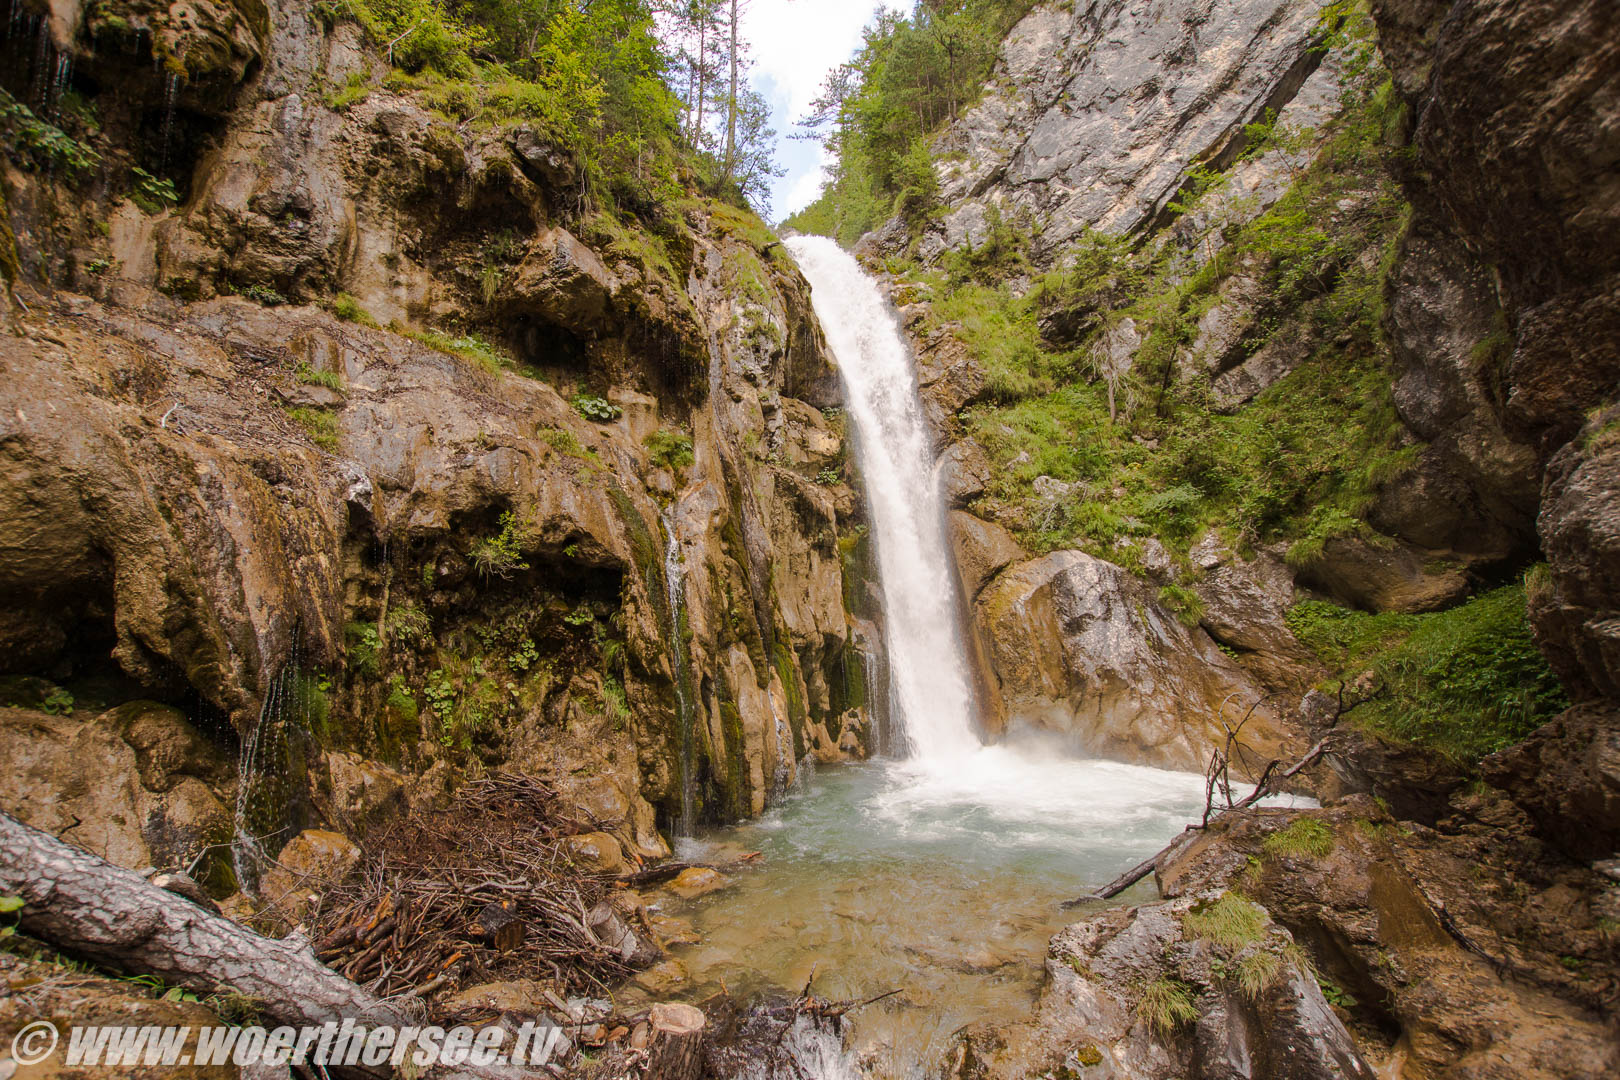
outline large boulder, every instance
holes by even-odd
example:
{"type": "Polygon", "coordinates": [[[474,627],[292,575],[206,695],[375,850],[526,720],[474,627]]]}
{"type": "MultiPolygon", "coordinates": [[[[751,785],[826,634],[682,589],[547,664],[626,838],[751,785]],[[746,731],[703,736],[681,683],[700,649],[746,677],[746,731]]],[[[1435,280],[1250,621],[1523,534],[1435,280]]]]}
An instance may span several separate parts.
{"type": "Polygon", "coordinates": [[[1201,629],[1184,625],[1123,568],[1077,551],[1061,551],[1005,569],[981,594],[974,609],[1011,729],[1023,726],[1067,735],[1078,751],[1164,767],[1202,770],[1212,750],[1225,745],[1225,727],[1249,717],[1241,738],[1247,753],[1235,764],[1240,772],[1255,773],[1274,757],[1287,757],[1299,740],[1287,721],[1265,701],[1263,692],[1201,629]]]}
{"type": "Polygon", "coordinates": [[[1274,551],[1262,550],[1245,559],[1210,536],[1194,545],[1189,555],[1200,575],[1191,586],[1202,604],[1198,623],[1215,641],[1237,654],[1237,660],[1271,690],[1294,689],[1308,682],[1317,665],[1313,656],[1295,637],[1285,619],[1295,600],[1293,573],[1274,551]]]}
{"type": "Polygon", "coordinates": [[[1545,582],[1530,588],[1530,612],[1539,643],[1564,685],[1576,699],[1620,698],[1620,407],[1610,407],[1589,420],[1581,436],[1562,447],[1549,462],[1538,523],[1550,572],[1545,582]]]}
{"type": "Polygon", "coordinates": [[[1299,569],[1299,583],[1320,591],[1342,605],[1369,611],[1427,612],[1444,609],[1463,600],[1469,592],[1469,579],[1461,564],[1434,557],[1413,546],[1383,537],[1349,535],[1327,539],[1320,552],[1299,569]]]}
{"type": "Polygon", "coordinates": [[[1238,894],[1213,890],[1202,896],[1103,911],[1060,931],[1048,945],[1047,974],[1035,1021],[994,1032],[969,1032],[968,1043],[978,1075],[999,1078],[1039,1075],[1129,1077],[1133,1080],[1227,1080],[1244,1077],[1296,1080],[1372,1080],[1376,1076],[1293,944],[1292,937],[1260,908],[1238,894]],[[1213,926],[1216,919],[1230,920],[1242,930],[1213,926]]]}
{"type": "Polygon", "coordinates": [[[1004,568],[1025,558],[1025,553],[1009,531],[1001,526],[984,520],[962,511],[952,511],[948,517],[948,532],[964,592],[970,602],[977,597],[985,585],[1004,568]]]}

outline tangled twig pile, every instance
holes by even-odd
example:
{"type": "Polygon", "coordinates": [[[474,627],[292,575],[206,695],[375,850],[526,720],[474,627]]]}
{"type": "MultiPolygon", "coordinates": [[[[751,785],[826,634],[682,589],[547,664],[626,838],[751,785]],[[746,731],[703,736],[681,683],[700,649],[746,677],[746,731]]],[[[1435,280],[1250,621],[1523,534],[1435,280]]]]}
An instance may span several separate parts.
{"type": "Polygon", "coordinates": [[[366,840],[360,866],[326,895],[312,935],[319,959],[378,995],[427,999],[443,990],[493,979],[544,978],[562,993],[601,992],[630,971],[621,955],[600,941],[589,927],[588,913],[607,894],[609,883],[575,868],[560,841],[554,793],[537,779],[504,773],[467,784],[447,811],[412,814],[366,840]]]}

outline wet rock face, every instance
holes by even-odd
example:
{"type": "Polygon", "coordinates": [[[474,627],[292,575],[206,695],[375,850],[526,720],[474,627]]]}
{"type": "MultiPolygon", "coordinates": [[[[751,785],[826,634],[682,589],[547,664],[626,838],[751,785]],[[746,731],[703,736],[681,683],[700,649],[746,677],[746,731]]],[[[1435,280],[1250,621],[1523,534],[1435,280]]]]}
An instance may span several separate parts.
{"type": "MultiPolygon", "coordinates": [[[[1374,5],[1382,45],[1400,91],[1416,110],[1413,139],[1422,175],[1409,184],[1420,212],[1459,237],[1483,263],[1494,266],[1510,332],[1501,413],[1507,428],[1549,458],[1537,525],[1552,568],[1552,586],[1532,606],[1537,633],[1561,678],[1577,696],[1613,695],[1618,687],[1612,614],[1620,604],[1620,587],[1612,580],[1615,477],[1603,451],[1592,448],[1591,412],[1612,401],[1620,371],[1620,141],[1613,119],[1620,107],[1620,12],[1603,0],[1443,4],[1425,0],[1379,0],[1374,5]]],[[[1502,504],[1523,505],[1522,449],[1508,455],[1475,408],[1457,428],[1451,456],[1470,466],[1460,474],[1484,503],[1490,538],[1502,504]]],[[[1431,392],[1416,396],[1456,413],[1459,392],[1472,393],[1445,361],[1425,364],[1431,392]]]]}
{"type": "Polygon", "coordinates": [[[1323,982],[1333,987],[1339,1011],[1353,1020],[1362,1052],[1382,1070],[1400,1062],[1408,1075],[1594,1078],[1609,1075],[1620,1051],[1613,1031],[1599,1019],[1601,993],[1593,985],[1608,968],[1596,913],[1620,902],[1620,893],[1591,870],[1550,859],[1528,832],[1525,818],[1501,791],[1457,795],[1438,830],[1392,820],[1370,796],[1348,798],[1328,810],[1307,812],[1255,811],[1225,816],[1160,862],[1160,891],[1175,904],[1229,887],[1260,903],[1311,957],[1323,982]]]}
{"type": "Polygon", "coordinates": [[[1089,227],[1116,234],[1131,231],[1151,219],[1179,192],[1188,164],[1197,159],[1229,164],[1242,149],[1242,126],[1287,103],[1321,59],[1312,50],[1321,3],[1316,0],[1186,0],[1147,7],[1110,0],[1042,5],[1011,32],[986,95],[941,142],[941,201],[950,207],[940,231],[925,241],[924,255],[983,239],[993,207],[1005,220],[1028,214],[1038,229],[1038,248],[1050,254],[1089,227]]]}
{"type": "Polygon", "coordinates": [[[1407,236],[1391,279],[1386,325],[1397,372],[1393,390],[1396,409],[1407,428],[1426,444],[1414,469],[1385,486],[1371,517],[1383,529],[1432,551],[1453,551],[1475,562],[1527,557],[1535,548],[1533,520],[1539,494],[1539,455],[1531,444],[1506,429],[1504,418],[1505,366],[1510,345],[1492,282],[1483,267],[1452,238],[1428,226],[1407,236]]]}
{"type": "Polygon", "coordinates": [[[1548,585],[1533,590],[1529,605],[1541,646],[1567,689],[1575,699],[1620,698],[1620,436],[1620,407],[1612,407],[1593,416],[1580,435],[1557,452],[1547,466],[1539,525],[1550,570],[1548,585]]]}
{"type": "Polygon", "coordinates": [[[1481,769],[1491,784],[1513,792],[1547,843],[1578,859],[1604,859],[1620,851],[1620,714],[1605,706],[1581,706],[1570,710],[1539,729],[1521,744],[1487,758],[1481,769]]]}
{"type": "Polygon", "coordinates": [[[96,717],[78,709],[68,717],[15,708],[0,708],[0,756],[8,762],[11,781],[0,795],[0,808],[33,826],[66,839],[128,869],[188,867],[206,846],[230,839],[233,765],[177,711],[151,702],[132,702],[96,717]]]}
{"type": "MultiPolygon", "coordinates": [[[[463,133],[381,83],[381,63],[348,21],[326,27],[306,5],[103,3],[84,25],[71,10],[59,45],[88,64],[92,32],[117,37],[124,22],[218,44],[204,78],[201,46],[174,44],[192,76],[178,79],[176,131],[203,114],[190,96],[208,89],[209,154],[173,160],[183,205],[163,214],[87,204],[77,225],[48,217],[65,199],[50,176],[29,174],[13,216],[26,248],[50,249],[53,230],[110,220],[112,258],[59,260],[65,282],[95,295],[36,305],[37,325],[0,343],[0,512],[0,673],[125,679],[168,701],[194,691],[246,731],[289,664],[328,676],[332,726],[311,758],[314,807],[327,823],[360,835],[405,806],[442,801],[452,761],[473,756],[553,778],[586,832],[611,833],[628,852],[666,854],[657,819],[679,805],[686,772],[709,818],[760,812],[819,737],[848,757],[865,753],[868,727],[845,595],[839,532],[862,515],[847,476],[836,381],[797,270],[735,214],[694,210],[656,259],[636,224],[581,213],[573,162],[530,130],[463,133]],[[374,324],[482,335],[539,378],[486,373],[472,361],[374,327],[374,324]],[[666,527],[674,529],[687,584],[673,609],[666,593],[666,527]],[[373,88],[341,111],[324,100],[355,75],[373,88]],[[424,693],[434,667],[472,662],[481,668],[440,674],[437,706],[424,693]],[[341,293],[346,322],[301,303],[341,293]],[[570,403],[578,391],[604,399],[593,422],[570,403]],[[671,657],[674,636],[689,635],[687,671],[671,657]],[[491,547],[510,514],[509,548],[491,547]]],[[[137,140],[150,90],[107,49],[106,87],[140,99],[126,116],[105,93],[108,145],[137,140]]]]}
{"type": "Polygon", "coordinates": [[[1611,392],[1620,370],[1616,273],[1620,273],[1620,191],[1613,168],[1620,140],[1612,119],[1620,105],[1620,50],[1615,43],[1620,14],[1604,0],[1446,4],[1425,0],[1379,0],[1374,5],[1381,42],[1400,89],[1417,110],[1413,138],[1429,191],[1440,212],[1501,276],[1504,302],[1517,333],[1508,410],[1513,420],[1549,446],[1566,439],[1580,426],[1585,410],[1611,392]]]}
{"type": "Polygon", "coordinates": [[[1051,940],[1046,968],[1050,981],[1043,991],[1035,1021],[1003,1033],[969,1033],[969,1046],[984,1075],[997,1078],[1043,1074],[1170,1080],[1226,1080],[1241,1077],[1286,1077],[1295,1080],[1371,1080],[1375,1075],[1308,969],[1302,967],[1289,933],[1248,900],[1216,888],[1200,896],[1102,912],[1062,930],[1051,940]],[[1213,938],[1206,928],[1212,912],[1242,920],[1241,932],[1213,938]]]}
{"type": "Polygon", "coordinates": [[[1124,569],[1080,552],[1062,551],[1005,569],[978,597],[975,614],[988,645],[989,663],[1004,701],[1008,728],[1026,727],[1061,734],[1086,753],[1172,768],[1203,769],[1212,750],[1225,744],[1219,717],[1234,725],[1255,705],[1243,734],[1257,769],[1273,757],[1286,758],[1297,739],[1286,720],[1261,701],[1262,691],[1199,629],[1185,626],[1124,569]]]}

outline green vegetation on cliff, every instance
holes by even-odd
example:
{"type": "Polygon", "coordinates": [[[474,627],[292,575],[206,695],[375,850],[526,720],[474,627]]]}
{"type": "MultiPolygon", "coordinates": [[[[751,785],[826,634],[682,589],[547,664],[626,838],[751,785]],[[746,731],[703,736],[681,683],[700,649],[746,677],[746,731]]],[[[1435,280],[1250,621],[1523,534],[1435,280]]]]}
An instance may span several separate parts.
{"type": "Polygon", "coordinates": [[[1315,600],[1297,604],[1287,617],[1291,631],[1327,665],[1351,678],[1368,671],[1379,696],[1352,714],[1353,720],[1384,736],[1433,748],[1465,764],[1514,744],[1568,705],[1566,695],[1535,643],[1525,616],[1525,585],[1517,584],[1485,592],[1448,611],[1418,615],[1356,612],[1315,600]]]}
{"type": "Polygon", "coordinates": [[[798,231],[833,237],[846,246],[896,213],[917,217],[932,207],[936,185],[928,143],[933,135],[978,95],[1005,34],[1034,4],[1033,0],[933,0],[917,4],[909,17],[879,9],[856,56],[832,73],[804,125],[837,155],[832,177],[818,201],[785,222],[798,231]]]}
{"type": "MultiPolygon", "coordinates": [[[[691,105],[676,94],[682,58],[662,41],[657,15],[666,6],[645,0],[598,0],[584,5],[558,0],[321,0],[317,12],[330,23],[348,19],[361,26],[395,69],[389,86],[418,92],[425,103],[459,123],[527,123],[581,163],[587,182],[621,205],[643,209],[680,199],[694,179],[711,193],[739,199],[759,196],[773,171],[769,148],[774,137],[755,102],[739,93],[732,142],[719,154],[684,121],[691,105]]],[[[365,78],[356,76],[327,95],[328,106],[344,109],[367,96],[365,78]]],[[[670,17],[680,26],[689,16],[679,11],[670,17]]]]}
{"type": "MultiPolygon", "coordinates": [[[[1389,358],[1381,336],[1384,280],[1408,212],[1383,161],[1388,133],[1399,114],[1385,85],[1363,83],[1329,137],[1325,149],[1274,206],[1231,231],[1213,258],[1171,242],[1133,245],[1124,238],[1090,233],[1067,257],[1065,267],[1037,276],[1028,259],[1029,235],[1010,223],[992,220],[989,236],[977,249],[949,254],[940,270],[911,273],[934,299],[933,318],[960,336],[986,370],[985,391],[961,419],[995,466],[980,511],[1017,525],[1023,541],[1036,551],[1075,546],[1129,564],[1132,536],[1154,535],[1175,550],[1213,526],[1241,545],[1280,539],[1311,544],[1357,529],[1377,487],[1399,473],[1411,458],[1391,402],[1389,358]],[[1293,370],[1247,403],[1220,400],[1197,352],[1202,321],[1236,279],[1253,282],[1271,298],[1239,347],[1247,355],[1303,344],[1293,370]]],[[[1210,180],[1198,202],[1219,198],[1221,182],[1210,180]]]]}

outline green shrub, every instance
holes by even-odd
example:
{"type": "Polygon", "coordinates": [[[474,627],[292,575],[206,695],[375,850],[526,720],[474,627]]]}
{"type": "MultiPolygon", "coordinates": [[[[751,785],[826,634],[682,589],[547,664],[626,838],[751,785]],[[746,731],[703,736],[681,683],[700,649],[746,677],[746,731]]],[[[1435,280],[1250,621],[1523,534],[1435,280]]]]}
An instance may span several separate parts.
{"type": "Polygon", "coordinates": [[[1370,670],[1384,693],[1352,714],[1352,720],[1382,735],[1433,748],[1466,765],[1517,742],[1569,704],[1567,696],[1536,645],[1528,621],[1523,583],[1485,592],[1447,611],[1417,615],[1359,613],[1314,600],[1298,604],[1288,614],[1289,627],[1332,669],[1351,675],[1370,670]]]}
{"type": "Polygon", "coordinates": [[[322,409],[301,406],[287,409],[289,418],[302,427],[316,445],[330,452],[336,452],[339,447],[339,426],[337,417],[332,413],[322,409]]]}
{"type": "Polygon", "coordinates": [[[654,467],[675,471],[692,466],[695,460],[692,438],[682,433],[666,429],[661,429],[647,436],[643,443],[648,452],[649,460],[654,467]]]}

